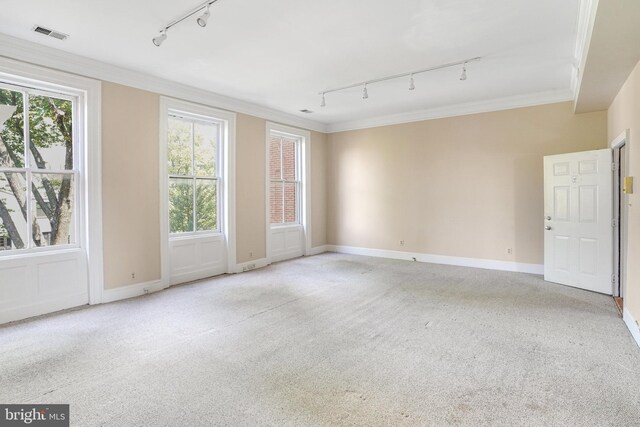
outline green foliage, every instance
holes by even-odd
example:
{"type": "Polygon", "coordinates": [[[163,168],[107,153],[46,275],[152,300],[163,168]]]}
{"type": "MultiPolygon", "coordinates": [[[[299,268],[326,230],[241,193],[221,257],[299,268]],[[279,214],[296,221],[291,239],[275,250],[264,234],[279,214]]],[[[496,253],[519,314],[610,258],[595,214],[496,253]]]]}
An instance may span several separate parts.
{"type": "Polygon", "coordinates": [[[0,166],[7,166],[20,168],[24,167],[24,152],[25,148],[24,139],[24,98],[22,92],[11,91],[4,89],[0,89],[0,105],[5,105],[16,106],[15,114],[4,123],[4,127],[0,135],[0,142],[6,146],[7,152],[5,156],[0,157],[0,166]]]}
{"type": "Polygon", "coordinates": [[[216,132],[210,128],[186,120],[170,117],[168,133],[168,171],[170,175],[180,176],[185,178],[170,178],[169,187],[169,214],[170,232],[175,233],[212,230],[217,230],[217,181],[215,177],[216,132]],[[195,231],[194,228],[194,186],[195,190],[195,231]]]}
{"type": "MultiPolygon", "coordinates": [[[[0,167],[19,168],[25,167],[25,150],[30,152],[31,167],[43,170],[64,168],[70,171],[73,167],[73,103],[69,100],[39,95],[26,94],[22,92],[4,89],[0,89],[0,105],[8,105],[17,107],[12,116],[6,121],[0,134],[0,167]],[[28,110],[28,131],[30,143],[26,145],[24,140],[25,130],[25,99],[29,99],[28,110]]],[[[72,192],[71,183],[71,175],[39,175],[34,175],[34,183],[26,195],[24,177],[14,173],[4,172],[5,177],[12,184],[4,188],[11,188],[14,193],[8,192],[7,196],[0,198],[0,232],[9,234],[13,242],[22,242],[15,224],[15,210],[9,209],[8,196],[13,205],[19,204],[23,219],[26,219],[25,201],[33,196],[49,221],[52,244],[68,243],[70,222],[72,217],[73,201],[69,198],[72,192]]],[[[34,244],[39,245],[42,240],[40,226],[34,226],[32,230],[34,244]]]]}

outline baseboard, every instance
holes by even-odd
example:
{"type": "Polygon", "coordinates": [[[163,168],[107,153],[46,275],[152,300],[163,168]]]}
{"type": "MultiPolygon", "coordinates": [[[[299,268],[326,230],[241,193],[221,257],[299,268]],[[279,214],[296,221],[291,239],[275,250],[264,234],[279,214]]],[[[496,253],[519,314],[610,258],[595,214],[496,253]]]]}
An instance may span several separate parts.
{"type": "Polygon", "coordinates": [[[320,245],[322,246],[317,246],[312,248],[307,252],[306,256],[311,256],[318,255],[324,253],[328,251],[327,246],[328,245],[320,245]]]}
{"type": "Polygon", "coordinates": [[[503,261],[484,259],[457,257],[419,253],[377,249],[355,247],[336,245],[327,245],[326,248],[328,252],[334,252],[392,259],[407,260],[413,260],[428,263],[452,265],[485,269],[506,271],[527,273],[540,275],[544,273],[544,269],[543,265],[503,261]]]}
{"type": "Polygon", "coordinates": [[[217,267],[219,268],[212,269],[208,268],[204,269],[171,275],[169,279],[169,286],[173,286],[190,282],[206,279],[227,273],[225,267],[217,267]]]}
{"type": "Polygon", "coordinates": [[[640,327],[636,321],[626,307],[623,310],[623,319],[632,336],[640,348],[640,327]]]}
{"type": "Polygon", "coordinates": [[[105,289],[103,292],[103,296],[102,303],[107,303],[130,298],[140,296],[142,295],[159,291],[168,287],[169,286],[164,285],[161,280],[157,280],[111,289],[105,289]]]}
{"type": "Polygon", "coordinates": [[[267,258],[263,258],[249,261],[235,265],[235,267],[231,269],[230,273],[240,273],[248,271],[265,267],[271,264],[267,258]]]}

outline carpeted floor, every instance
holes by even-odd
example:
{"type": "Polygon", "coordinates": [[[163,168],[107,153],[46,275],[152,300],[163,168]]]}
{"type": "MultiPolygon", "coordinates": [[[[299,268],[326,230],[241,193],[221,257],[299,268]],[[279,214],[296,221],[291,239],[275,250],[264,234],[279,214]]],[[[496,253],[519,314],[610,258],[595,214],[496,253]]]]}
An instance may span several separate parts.
{"type": "Polygon", "coordinates": [[[180,426],[241,425],[306,426],[335,425],[386,425],[621,426],[640,425],[640,351],[627,331],[610,297],[544,282],[540,276],[334,254],[326,254],[277,264],[257,271],[212,279],[117,303],[91,307],[0,327],[0,403],[70,403],[73,426],[180,426]]]}

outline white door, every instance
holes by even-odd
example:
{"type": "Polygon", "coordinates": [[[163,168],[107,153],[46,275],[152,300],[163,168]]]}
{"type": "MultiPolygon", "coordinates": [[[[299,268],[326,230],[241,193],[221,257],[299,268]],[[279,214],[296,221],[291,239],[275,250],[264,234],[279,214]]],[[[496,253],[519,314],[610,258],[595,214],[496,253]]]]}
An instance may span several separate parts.
{"type": "Polygon", "coordinates": [[[599,150],[548,156],[544,157],[544,253],[544,272],[545,280],[606,294],[612,294],[612,153],[610,149],[599,150]]]}

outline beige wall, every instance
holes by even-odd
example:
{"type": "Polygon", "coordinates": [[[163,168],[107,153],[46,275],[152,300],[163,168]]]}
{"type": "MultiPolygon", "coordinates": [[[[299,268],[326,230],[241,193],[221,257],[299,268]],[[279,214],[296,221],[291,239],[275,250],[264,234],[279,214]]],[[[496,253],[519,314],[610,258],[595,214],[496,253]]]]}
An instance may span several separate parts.
{"type": "Polygon", "coordinates": [[[160,279],[159,192],[159,95],[111,83],[105,81],[102,86],[102,137],[104,268],[105,289],[160,279]]]}
{"type": "MultiPolygon", "coordinates": [[[[159,185],[159,95],[104,81],[103,88],[103,197],[105,285],[107,289],[159,279],[161,274],[160,264],[159,185]]],[[[266,226],[265,209],[265,165],[266,120],[238,113],[236,127],[236,254],[238,263],[266,257],[265,230],[266,226]]],[[[312,131],[311,155],[312,173],[312,245],[317,246],[326,244],[326,135],[312,131]]]]}
{"type": "Polygon", "coordinates": [[[606,112],[573,115],[571,102],[563,103],[330,134],[328,138],[328,193],[327,234],[329,244],[539,264],[543,264],[543,155],[603,148],[607,146],[606,112]],[[513,254],[507,254],[507,248],[513,248],[513,254]]]}
{"type": "Polygon", "coordinates": [[[327,195],[326,191],[327,175],[327,135],[319,132],[311,132],[311,198],[312,220],[312,247],[322,246],[327,243],[326,214],[327,210],[327,195]]]}
{"type": "Polygon", "coordinates": [[[265,156],[266,126],[265,120],[238,113],[236,125],[236,214],[237,263],[241,263],[256,259],[260,259],[266,257],[266,221],[265,216],[266,160],[265,156]]]}
{"type": "MultiPolygon", "coordinates": [[[[640,174],[640,146],[638,140],[640,133],[640,62],[639,62],[620,91],[608,110],[608,138],[610,142],[627,129],[630,129],[630,140],[625,147],[629,166],[628,176],[633,176],[637,179],[640,174]]],[[[624,297],[624,305],[636,320],[640,320],[640,210],[638,196],[640,189],[640,184],[636,180],[634,194],[627,195],[628,210],[627,239],[628,245],[627,260],[626,289],[627,293],[624,297]]]]}

